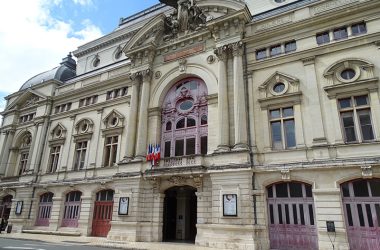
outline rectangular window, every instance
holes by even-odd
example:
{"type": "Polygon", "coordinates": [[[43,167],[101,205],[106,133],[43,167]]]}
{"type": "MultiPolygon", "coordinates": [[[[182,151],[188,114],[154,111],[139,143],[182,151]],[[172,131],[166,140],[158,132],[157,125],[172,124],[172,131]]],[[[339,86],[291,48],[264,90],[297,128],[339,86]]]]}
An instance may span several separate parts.
{"type": "Polygon", "coordinates": [[[176,140],[175,145],[175,156],[183,156],[184,154],[184,141],[183,139],[181,140],[176,140]]]}
{"type": "Polygon", "coordinates": [[[76,145],[76,152],[74,166],[74,170],[80,170],[84,168],[86,152],[87,150],[87,141],[83,142],[78,142],[76,145]]]}
{"type": "Polygon", "coordinates": [[[272,140],[272,145],[273,149],[284,149],[296,147],[295,129],[294,114],[293,107],[286,107],[288,108],[283,108],[272,110],[270,110],[270,121],[272,140]]]}
{"type": "Polygon", "coordinates": [[[20,175],[26,171],[27,167],[28,155],[30,154],[27,152],[23,152],[22,154],[21,152],[20,158],[19,175],[20,175]]]}
{"type": "Polygon", "coordinates": [[[118,136],[110,136],[105,138],[105,149],[104,166],[106,167],[113,166],[116,162],[117,151],[118,143],[118,136]]]}
{"type": "Polygon", "coordinates": [[[333,32],[334,36],[334,40],[339,40],[344,39],[348,37],[347,29],[346,27],[342,27],[342,28],[335,29],[333,32]]]}
{"type": "Polygon", "coordinates": [[[171,152],[171,141],[166,141],[165,144],[164,153],[164,157],[169,157],[171,156],[170,152],[171,154],[170,150],[171,152]]]}
{"type": "Polygon", "coordinates": [[[371,112],[368,99],[368,96],[355,96],[357,97],[344,98],[338,100],[338,107],[340,111],[340,116],[345,142],[369,141],[374,139],[374,134],[371,119],[371,112]]]}
{"type": "Polygon", "coordinates": [[[51,148],[49,164],[49,168],[48,172],[55,173],[58,167],[59,158],[60,154],[60,150],[61,146],[54,146],[51,148]]]}
{"type": "Polygon", "coordinates": [[[207,153],[208,148],[207,150],[208,139],[207,136],[202,136],[201,139],[201,154],[206,155],[207,153]]]}
{"type": "Polygon", "coordinates": [[[190,138],[186,139],[186,155],[194,155],[195,153],[195,138],[190,138]]]}
{"type": "Polygon", "coordinates": [[[329,32],[322,32],[324,33],[320,33],[316,35],[317,44],[319,45],[327,43],[331,42],[330,41],[329,32]]]}
{"type": "Polygon", "coordinates": [[[256,53],[256,59],[258,60],[263,59],[267,57],[267,53],[265,48],[263,49],[257,50],[256,53]]]}
{"type": "Polygon", "coordinates": [[[271,56],[275,56],[281,54],[281,45],[276,45],[271,47],[270,48],[270,54],[271,56]]]}
{"type": "Polygon", "coordinates": [[[363,34],[367,33],[366,23],[362,22],[363,23],[358,23],[351,26],[352,31],[352,35],[356,35],[363,34]]]}
{"type": "Polygon", "coordinates": [[[285,53],[287,53],[291,52],[296,51],[296,41],[289,41],[291,42],[286,42],[285,45],[285,53]]]}

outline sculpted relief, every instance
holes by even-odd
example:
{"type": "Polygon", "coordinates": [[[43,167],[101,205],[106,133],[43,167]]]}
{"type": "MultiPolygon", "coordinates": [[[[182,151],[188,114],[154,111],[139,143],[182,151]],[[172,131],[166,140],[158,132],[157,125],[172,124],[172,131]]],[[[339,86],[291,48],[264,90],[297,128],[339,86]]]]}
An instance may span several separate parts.
{"type": "Polygon", "coordinates": [[[177,1],[163,0],[160,2],[162,2],[176,8],[170,16],[166,17],[164,26],[164,41],[167,41],[176,37],[180,34],[186,34],[190,31],[195,31],[205,27],[207,17],[201,8],[196,5],[193,0],[181,0],[177,1]]]}

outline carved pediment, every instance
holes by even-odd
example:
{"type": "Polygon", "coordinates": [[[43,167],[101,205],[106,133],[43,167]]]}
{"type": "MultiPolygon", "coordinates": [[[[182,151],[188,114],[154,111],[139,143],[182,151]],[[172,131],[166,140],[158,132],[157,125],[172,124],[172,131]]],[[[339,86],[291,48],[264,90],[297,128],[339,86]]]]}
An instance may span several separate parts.
{"type": "Polygon", "coordinates": [[[371,63],[365,60],[354,58],[349,58],[351,59],[346,59],[336,62],[325,70],[324,75],[327,81],[326,87],[323,87],[327,93],[329,98],[334,98],[338,94],[342,94],[350,92],[355,92],[363,90],[369,91],[374,90],[375,92],[378,88],[378,79],[374,75],[374,65],[371,63]]]}
{"type": "Polygon", "coordinates": [[[103,122],[106,128],[110,128],[121,127],[124,125],[124,117],[121,113],[116,110],[112,110],[103,120],[103,122]]]}
{"type": "Polygon", "coordinates": [[[259,86],[260,97],[259,101],[262,108],[266,108],[270,105],[274,105],[279,104],[286,102],[296,103],[300,102],[300,97],[302,94],[299,89],[299,80],[296,78],[285,74],[280,72],[276,72],[269,77],[266,81],[259,86]]]}
{"type": "Polygon", "coordinates": [[[36,106],[39,101],[46,100],[46,96],[34,90],[28,90],[22,94],[8,106],[5,110],[5,112],[14,109],[20,109],[36,106]]]}

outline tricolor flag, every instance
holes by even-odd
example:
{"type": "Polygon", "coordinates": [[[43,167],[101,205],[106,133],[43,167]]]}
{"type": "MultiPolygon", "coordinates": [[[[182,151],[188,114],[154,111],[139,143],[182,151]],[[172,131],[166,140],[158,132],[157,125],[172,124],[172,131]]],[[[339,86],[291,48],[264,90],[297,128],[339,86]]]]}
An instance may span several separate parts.
{"type": "Polygon", "coordinates": [[[158,144],[149,144],[148,146],[146,158],[147,161],[151,161],[152,162],[152,166],[156,165],[160,159],[160,145],[158,144]]]}

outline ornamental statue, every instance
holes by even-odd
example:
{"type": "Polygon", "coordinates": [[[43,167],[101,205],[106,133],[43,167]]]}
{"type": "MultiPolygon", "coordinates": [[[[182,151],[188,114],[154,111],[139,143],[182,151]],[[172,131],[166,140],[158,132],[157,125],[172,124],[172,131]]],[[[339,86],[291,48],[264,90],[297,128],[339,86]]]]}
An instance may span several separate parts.
{"type": "Polygon", "coordinates": [[[165,19],[165,31],[164,40],[166,41],[175,38],[179,34],[186,34],[190,31],[195,31],[205,27],[206,20],[207,18],[202,9],[197,6],[194,2],[194,0],[160,0],[161,2],[166,4],[175,8],[172,14],[165,19]]]}

